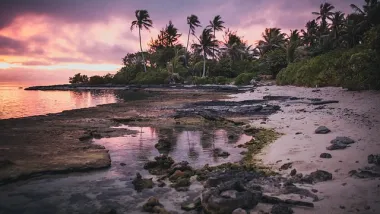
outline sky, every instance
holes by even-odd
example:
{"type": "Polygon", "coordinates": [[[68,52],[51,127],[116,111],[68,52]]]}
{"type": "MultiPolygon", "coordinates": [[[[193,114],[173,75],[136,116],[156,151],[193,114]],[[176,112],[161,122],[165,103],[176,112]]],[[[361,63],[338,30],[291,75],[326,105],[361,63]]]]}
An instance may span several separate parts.
{"type": "MultiPolygon", "coordinates": [[[[147,49],[147,44],[151,37],[156,37],[159,31],[171,20],[182,34],[181,41],[184,45],[187,38],[188,26],[185,18],[193,13],[198,16],[203,27],[207,26],[210,19],[219,14],[225,22],[225,26],[235,31],[252,45],[259,40],[264,29],[270,27],[280,27],[286,34],[291,29],[302,29],[307,21],[316,17],[310,13],[319,10],[319,6],[325,0],[185,0],[21,0],[0,0],[0,83],[43,83],[55,84],[68,82],[68,78],[78,72],[89,75],[96,75],[116,72],[121,66],[121,58],[129,52],[135,52],[139,50],[139,44],[138,31],[130,31],[130,25],[134,18],[134,11],[138,9],[147,9],[153,21],[153,28],[149,31],[142,31],[142,41],[143,49],[147,49]]],[[[353,3],[361,6],[365,0],[329,0],[337,9],[346,13],[351,12],[349,5],[353,3]]],[[[221,40],[223,33],[219,32],[216,37],[221,40]]],[[[200,34],[202,29],[198,29],[196,35],[200,34]]]]}

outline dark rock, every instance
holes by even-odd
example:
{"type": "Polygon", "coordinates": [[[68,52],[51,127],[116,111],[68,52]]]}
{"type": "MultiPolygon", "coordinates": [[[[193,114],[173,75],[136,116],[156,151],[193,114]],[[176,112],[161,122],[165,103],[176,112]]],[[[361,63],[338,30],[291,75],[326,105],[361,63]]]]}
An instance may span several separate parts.
{"type": "Polygon", "coordinates": [[[339,103],[339,101],[336,101],[332,100],[330,101],[314,101],[310,104],[315,105],[321,105],[335,103],[339,103]]]}
{"type": "Polygon", "coordinates": [[[348,184],[346,183],[342,183],[342,186],[346,186],[348,184]]]}
{"type": "Polygon", "coordinates": [[[352,170],[349,172],[350,176],[354,176],[358,178],[375,178],[380,177],[380,167],[378,166],[371,166],[369,167],[365,167],[362,169],[357,170],[359,171],[353,170],[352,170]]]}
{"type": "Polygon", "coordinates": [[[246,187],[240,182],[231,181],[222,184],[215,188],[207,189],[203,191],[202,196],[202,206],[205,212],[210,213],[230,214],[235,210],[239,208],[247,209],[251,209],[255,207],[259,202],[261,198],[262,193],[260,191],[250,190],[246,187]],[[229,194],[225,193],[228,191],[229,194]]]}
{"type": "Polygon", "coordinates": [[[231,213],[234,214],[247,214],[247,211],[243,209],[239,208],[237,209],[236,209],[231,213]]]}
{"type": "Polygon", "coordinates": [[[99,211],[98,210],[98,214],[117,214],[117,212],[114,208],[106,207],[101,207],[99,211]]]}
{"type": "Polygon", "coordinates": [[[157,208],[155,210],[155,207],[163,207],[162,203],[161,205],[158,199],[154,197],[150,197],[147,202],[143,205],[143,211],[148,212],[149,212],[153,213],[157,208]]]}
{"type": "Polygon", "coordinates": [[[171,166],[168,173],[170,174],[168,175],[172,175],[175,171],[179,170],[183,172],[189,171],[193,171],[192,167],[191,167],[187,161],[180,161],[182,162],[175,163],[171,166]]]}
{"type": "Polygon", "coordinates": [[[336,143],[331,145],[325,148],[328,150],[340,150],[344,149],[348,147],[348,145],[340,143],[336,143]]]}
{"type": "Polygon", "coordinates": [[[290,176],[295,176],[297,172],[297,170],[296,169],[292,169],[290,173],[290,176]]]}
{"type": "Polygon", "coordinates": [[[271,196],[263,195],[261,199],[261,202],[265,203],[274,204],[285,204],[297,206],[310,207],[314,207],[314,204],[309,202],[300,201],[289,199],[285,199],[285,200],[275,197],[271,196]]]}
{"type": "Polygon", "coordinates": [[[219,148],[215,148],[213,151],[213,156],[218,157],[228,157],[230,154],[228,152],[224,151],[223,150],[219,148]]]}
{"type": "Polygon", "coordinates": [[[177,191],[178,189],[179,188],[184,187],[188,187],[192,184],[191,183],[189,178],[183,178],[179,179],[174,183],[170,186],[176,189],[177,191]]]}
{"type": "Polygon", "coordinates": [[[159,187],[163,187],[167,185],[166,184],[165,182],[159,182],[157,186],[159,187]]]}
{"type": "Polygon", "coordinates": [[[281,170],[286,170],[290,168],[292,168],[292,162],[288,163],[286,163],[281,166],[280,169],[281,170]]]}
{"type": "Polygon", "coordinates": [[[167,139],[159,139],[158,143],[156,145],[155,143],[155,148],[158,150],[170,150],[172,146],[172,143],[167,139]]]}
{"type": "Polygon", "coordinates": [[[144,169],[146,169],[150,172],[149,173],[156,175],[161,175],[167,173],[172,165],[174,164],[174,160],[170,157],[166,155],[161,155],[156,157],[155,156],[155,161],[150,161],[144,164],[144,169]]]}
{"type": "Polygon", "coordinates": [[[169,178],[170,181],[174,182],[179,179],[184,178],[186,176],[185,173],[180,170],[176,170],[169,178]]]}
{"type": "Polygon", "coordinates": [[[198,198],[193,202],[185,202],[181,204],[181,209],[187,211],[195,210],[199,210],[201,207],[201,200],[202,199],[198,198]]]}
{"type": "Polygon", "coordinates": [[[92,136],[90,134],[86,134],[78,138],[80,141],[86,141],[92,139],[92,136]]]}
{"type": "Polygon", "coordinates": [[[294,212],[289,206],[282,204],[276,204],[272,207],[271,212],[271,214],[293,214],[294,212]]]}
{"type": "Polygon", "coordinates": [[[315,130],[316,135],[317,134],[326,134],[330,132],[331,132],[331,130],[324,126],[321,126],[319,127],[315,130]]]}
{"type": "Polygon", "coordinates": [[[314,90],[311,91],[313,92],[320,92],[322,90],[318,89],[314,89],[314,90]]]}
{"type": "Polygon", "coordinates": [[[312,192],[317,193],[319,191],[316,189],[311,189],[312,192]]]}
{"type": "Polygon", "coordinates": [[[229,135],[228,138],[230,140],[232,140],[236,138],[237,137],[233,135],[229,135]]]}
{"type": "Polygon", "coordinates": [[[4,158],[0,158],[0,169],[3,168],[13,165],[13,162],[9,160],[4,158]]]}
{"type": "Polygon", "coordinates": [[[298,135],[302,134],[302,132],[296,132],[296,135],[298,135]]]}
{"type": "Polygon", "coordinates": [[[340,209],[345,209],[345,206],[341,205],[340,204],[340,209]]]}
{"type": "MultiPolygon", "coordinates": [[[[368,156],[368,163],[370,164],[374,164],[380,166],[380,154],[374,155],[372,154],[368,156]]],[[[0,160],[0,164],[1,166],[1,162],[0,160]]]]}
{"type": "Polygon", "coordinates": [[[151,179],[143,179],[140,173],[136,173],[136,176],[132,182],[132,184],[133,184],[136,191],[141,191],[146,188],[153,188],[154,184],[151,177],[151,179]]]}
{"type": "Polygon", "coordinates": [[[332,174],[326,171],[320,170],[316,170],[318,171],[313,172],[309,175],[304,176],[302,179],[303,182],[312,184],[313,183],[321,182],[325,181],[332,180],[332,174]]]}
{"type": "Polygon", "coordinates": [[[322,153],[320,156],[320,158],[324,158],[328,159],[332,158],[332,155],[328,153],[322,153]]]}
{"type": "Polygon", "coordinates": [[[126,166],[126,163],[120,163],[120,166],[126,166]]]}
{"type": "Polygon", "coordinates": [[[355,143],[355,141],[348,137],[337,137],[329,143],[334,144],[342,144],[347,145],[355,143]]]}

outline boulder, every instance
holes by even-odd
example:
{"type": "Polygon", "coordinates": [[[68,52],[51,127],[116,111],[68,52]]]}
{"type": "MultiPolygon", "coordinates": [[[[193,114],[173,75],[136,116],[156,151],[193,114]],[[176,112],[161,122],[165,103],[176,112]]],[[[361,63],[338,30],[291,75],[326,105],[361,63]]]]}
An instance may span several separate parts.
{"type": "Polygon", "coordinates": [[[337,137],[330,142],[332,144],[342,144],[347,145],[355,143],[355,141],[348,137],[337,137]]]}
{"type": "Polygon", "coordinates": [[[174,181],[179,180],[177,179],[183,178],[185,177],[185,173],[180,170],[176,170],[169,178],[169,180],[173,182],[174,181]]]}
{"type": "Polygon", "coordinates": [[[143,179],[140,173],[136,173],[136,176],[132,182],[132,184],[133,184],[136,191],[141,191],[146,188],[153,188],[154,184],[151,177],[151,179],[143,179]]]}
{"type": "Polygon", "coordinates": [[[319,127],[315,130],[316,135],[317,134],[326,134],[332,131],[325,126],[321,126],[319,127]]]}
{"type": "Polygon", "coordinates": [[[333,157],[332,156],[330,153],[321,153],[320,155],[320,159],[321,158],[329,159],[333,157]]]}
{"type": "Polygon", "coordinates": [[[155,207],[163,207],[163,206],[159,201],[158,199],[154,197],[150,197],[147,202],[143,205],[143,211],[148,212],[149,212],[153,213],[157,208],[155,210],[155,207]]]}
{"type": "Polygon", "coordinates": [[[328,150],[340,150],[344,149],[348,147],[348,145],[340,143],[336,143],[331,145],[325,148],[328,150]]]}
{"type": "Polygon", "coordinates": [[[296,169],[292,169],[290,173],[290,176],[295,176],[297,174],[297,170],[296,169]]]}
{"type": "Polygon", "coordinates": [[[280,168],[280,170],[286,170],[292,167],[292,162],[287,163],[283,164],[280,168]]]}
{"type": "Polygon", "coordinates": [[[201,207],[201,199],[199,198],[198,197],[195,201],[191,202],[185,202],[181,204],[181,209],[187,211],[195,210],[199,210],[201,207]]]}
{"type": "Polygon", "coordinates": [[[243,209],[239,208],[237,209],[236,209],[231,213],[234,214],[247,214],[247,211],[243,209]]]}
{"type": "Polygon", "coordinates": [[[187,161],[180,161],[182,162],[175,163],[171,166],[168,173],[170,174],[168,175],[171,175],[178,170],[183,171],[181,172],[191,171],[192,173],[193,169],[192,168],[187,161]]]}
{"type": "Polygon", "coordinates": [[[368,163],[370,164],[374,164],[380,166],[380,154],[374,155],[372,154],[368,156],[368,163]]]}
{"type": "Polygon", "coordinates": [[[191,185],[190,178],[181,178],[179,179],[174,183],[170,186],[173,187],[178,190],[178,188],[185,187],[189,187],[191,185]]]}
{"type": "Polygon", "coordinates": [[[170,150],[172,146],[172,143],[167,139],[159,139],[158,143],[156,145],[155,143],[155,148],[158,150],[170,150]]]}
{"type": "Polygon", "coordinates": [[[155,157],[155,161],[148,161],[148,162],[144,164],[144,169],[147,169],[149,172],[150,173],[154,175],[161,175],[167,173],[171,167],[174,163],[174,160],[170,157],[166,155],[162,155],[155,157]]]}
{"type": "Polygon", "coordinates": [[[332,174],[326,171],[322,170],[318,170],[314,172],[313,172],[309,175],[304,176],[301,180],[302,181],[306,183],[311,183],[309,184],[320,182],[331,180],[332,180],[332,174]]]}
{"type": "Polygon", "coordinates": [[[293,214],[294,212],[289,206],[282,204],[277,204],[273,205],[273,206],[271,210],[271,214],[293,214]]]}
{"type": "Polygon", "coordinates": [[[224,151],[223,150],[219,148],[215,148],[213,151],[213,156],[216,157],[228,157],[230,154],[228,152],[224,151]]]}

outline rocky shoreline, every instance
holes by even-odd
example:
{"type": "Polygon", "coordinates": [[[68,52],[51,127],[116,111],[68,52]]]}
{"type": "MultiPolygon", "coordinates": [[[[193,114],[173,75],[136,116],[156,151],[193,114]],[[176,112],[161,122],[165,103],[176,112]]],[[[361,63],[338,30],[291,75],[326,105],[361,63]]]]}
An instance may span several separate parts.
{"type": "MultiPolygon", "coordinates": [[[[251,140],[235,146],[244,150],[242,161],[214,166],[206,165],[200,168],[194,168],[185,161],[177,162],[170,157],[172,138],[168,135],[162,135],[154,147],[162,154],[146,162],[143,171],[136,171],[132,183],[137,194],[143,194],[151,188],[155,192],[162,189],[189,194],[186,200],[180,202],[180,206],[167,207],[158,194],[147,197],[133,211],[157,213],[247,213],[251,212],[262,213],[317,213],[331,208],[320,209],[326,200],[318,186],[324,183],[328,184],[338,179],[333,171],[313,167],[306,171],[295,160],[279,161],[272,165],[261,155],[264,148],[264,153],[290,135],[287,131],[281,134],[281,130],[275,125],[276,130],[271,129],[271,118],[282,114],[297,114],[293,121],[303,121],[308,110],[321,111],[341,102],[337,99],[313,97],[305,95],[293,96],[277,94],[263,86],[244,93],[241,97],[248,95],[249,99],[226,99],[231,95],[231,91],[216,93],[212,90],[204,90],[158,89],[161,93],[153,97],[128,103],[109,104],[87,109],[80,109],[44,116],[5,120],[0,120],[0,138],[7,140],[0,144],[0,153],[4,158],[0,160],[0,179],[3,185],[37,175],[88,170],[109,167],[112,161],[105,147],[91,143],[92,139],[99,139],[130,135],[135,135],[137,131],[118,127],[122,124],[139,127],[145,126],[169,129],[177,128],[184,129],[228,129],[228,138],[232,141],[242,134],[250,136],[251,140]],[[291,113],[286,108],[297,108],[291,113]],[[308,106],[307,110],[297,106],[308,106]],[[196,192],[191,189],[198,185],[196,192]]],[[[356,138],[338,136],[331,141],[320,154],[320,159],[330,160],[335,158],[335,150],[345,151],[358,144],[356,138]]],[[[351,171],[346,175],[357,178],[376,179],[380,174],[379,165],[380,157],[375,153],[368,156],[369,167],[351,171]]],[[[335,128],[325,124],[321,124],[312,131],[322,137],[335,132],[335,128]]],[[[106,206],[99,209],[97,213],[118,213],[124,210],[117,206],[106,206]]],[[[222,148],[214,148],[212,154],[216,158],[229,157],[229,151],[222,148]]],[[[365,205],[366,213],[376,212],[378,207],[365,205]]],[[[340,203],[334,213],[345,210],[348,205],[340,203]]],[[[297,131],[294,136],[303,136],[304,132],[297,131]]],[[[129,163],[120,163],[121,167],[129,163]]],[[[284,151],[292,150],[285,147],[284,151]]]]}

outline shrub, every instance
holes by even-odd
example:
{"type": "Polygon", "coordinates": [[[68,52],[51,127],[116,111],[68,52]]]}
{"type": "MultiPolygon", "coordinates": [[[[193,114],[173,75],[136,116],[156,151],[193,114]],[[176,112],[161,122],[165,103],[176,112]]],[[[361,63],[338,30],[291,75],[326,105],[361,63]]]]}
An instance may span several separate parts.
{"type": "Polygon", "coordinates": [[[193,77],[192,82],[193,80],[193,84],[198,85],[213,84],[214,84],[214,79],[211,77],[203,77],[205,78],[199,77],[193,77]]]}
{"type": "Polygon", "coordinates": [[[117,84],[128,84],[134,79],[135,79],[138,72],[137,71],[135,68],[135,66],[127,66],[122,68],[114,75],[113,80],[113,82],[117,84]]]}
{"type": "Polygon", "coordinates": [[[136,78],[131,81],[130,82],[130,83],[135,84],[168,84],[170,80],[169,78],[170,74],[166,71],[162,70],[157,70],[159,71],[155,71],[141,72],[136,75],[136,78]]]}
{"type": "Polygon", "coordinates": [[[239,75],[235,78],[235,85],[248,85],[255,75],[254,73],[243,73],[239,75]]]}
{"type": "Polygon", "coordinates": [[[228,84],[230,83],[230,79],[226,78],[228,77],[221,76],[219,76],[215,78],[214,81],[215,84],[222,85],[228,84]]]}

